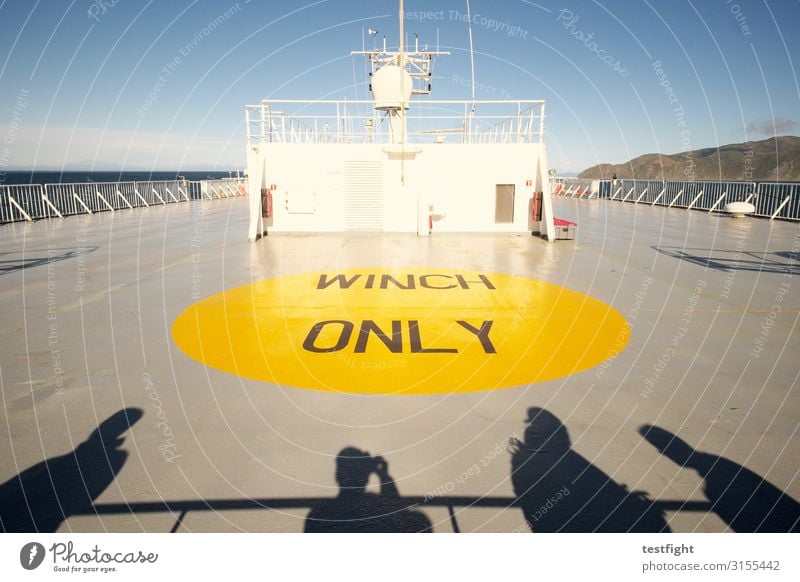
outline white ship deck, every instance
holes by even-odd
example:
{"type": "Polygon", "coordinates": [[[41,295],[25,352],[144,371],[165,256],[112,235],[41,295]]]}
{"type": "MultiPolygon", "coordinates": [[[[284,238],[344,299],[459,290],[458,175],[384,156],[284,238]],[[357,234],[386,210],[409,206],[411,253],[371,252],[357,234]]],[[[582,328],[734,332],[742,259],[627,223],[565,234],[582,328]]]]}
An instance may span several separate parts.
{"type": "Polygon", "coordinates": [[[434,531],[670,530],[704,532],[796,529],[800,494],[800,397],[798,383],[800,238],[798,223],[752,219],[738,220],[702,212],[584,200],[554,199],[555,215],[578,222],[577,240],[551,244],[526,235],[278,235],[252,245],[247,242],[248,200],[233,198],[2,226],[0,275],[2,427],[0,434],[0,497],[22,517],[3,516],[5,529],[25,528],[27,506],[43,531],[304,531],[309,511],[337,495],[336,454],[349,445],[384,457],[399,493],[431,522],[434,531]],[[209,368],[187,357],[171,339],[171,326],[180,313],[200,298],[268,277],[365,266],[467,269],[542,279],[594,297],[616,308],[631,325],[630,343],[617,358],[564,378],[513,388],[442,395],[366,396],[281,387],[209,368]],[[118,412],[126,408],[133,425],[121,434],[118,412]],[[51,482],[56,484],[63,520],[55,516],[51,482]],[[506,444],[516,435],[524,449],[514,457],[506,444]],[[529,409],[543,409],[528,429],[529,409]],[[108,418],[100,438],[89,436],[108,418]]]}

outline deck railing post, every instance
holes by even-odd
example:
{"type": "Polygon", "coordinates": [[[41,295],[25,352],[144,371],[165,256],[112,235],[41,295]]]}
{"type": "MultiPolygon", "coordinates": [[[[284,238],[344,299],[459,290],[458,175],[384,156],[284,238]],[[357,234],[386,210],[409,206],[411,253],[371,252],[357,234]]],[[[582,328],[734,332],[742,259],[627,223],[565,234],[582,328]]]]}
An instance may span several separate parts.
{"type": "Polygon", "coordinates": [[[150,206],[146,199],[142,196],[138,189],[136,185],[134,185],[134,192],[138,197],[144,204],[147,208],[148,207],[150,206]]]}
{"type": "Polygon", "coordinates": [[[635,189],[635,186],[633,186],[628,192],[622,200],[622,202],[625,202],[631,194],[635,189]]]}
{"type": "Polygon", "coordinates": [[[784,199],[775,211],[770,217],[770,220],[773,220],[789,202],[791,199],[791,195],[789,195],[784,198],[784,199]]]}
{"type": "Polygon", "coordinates": [[[29,214],[21,207],[10,193],[8,195],[8,200],[18,211],[26,220],[32,222],[33,220],[29,214]]]}
{"type": "Polygon", "coordinates": [[[59,218],[64,218],[62,214],[50,200],[47,194],[47,186],[45,186],[45,191],[42,195],[43,201],[56,213],[59,218]]]}
{"type": "Polygon", "coordinates": [[[691,209],[704,193],[704,190],[701,189],[698,195],[693,199],[689,205],[688,204],[687,210],[691,209]]]}
{"type": "Polygon", "coordinates": [[[708,212],[710,213],[713,212],[726,197],[727,195],[727,191],[726,191],[722,193],[722,194],[715,202],[708,212]]]}
{"type": "Polygon", "coordinates": [[[153,193],[163,205],[166,205],[166,202],[164,200],[156,190],[155,188],[151,186],[151,190],[153,193]]]}
{"type": "Polygon", "coordinates": [[[96,189],[96,193],[100,200],[104,201],[103,202],[111,212],[115,212],[115,209],[102,194],[99,189],[96,189]]]}
{"type": "Polygon", "coordinates": [[[129,209],[133,209],[133,207],[127,199],[120,191],[118,188],[116,191],[117,196],[122,199],[129,208],[129,209]]]}
{"type": "Polygon", "coordinates": [[[80,204],[89,215],[93,214],[92,210],[90,209],[78,195],[75,189],[74,184],[72,187],[73,198],[79,202],[80,204]]]}

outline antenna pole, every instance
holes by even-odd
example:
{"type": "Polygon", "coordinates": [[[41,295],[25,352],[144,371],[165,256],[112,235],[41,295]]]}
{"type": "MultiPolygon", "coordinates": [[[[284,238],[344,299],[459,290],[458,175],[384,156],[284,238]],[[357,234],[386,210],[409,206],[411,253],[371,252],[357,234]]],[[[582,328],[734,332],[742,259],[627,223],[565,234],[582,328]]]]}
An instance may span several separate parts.
{"type": "Polygon", "coordinates": [[[471,16],[470,1],[466,0],[467,6],[467,14],[469,38],[470,61],[471,71],[471,87],[472,105],[468,121],[468,134],[467,139],[470,141],[472,120],[476,109],[476,91],[475,74],[474,59],[473,40],[472,21],[471,16]]]}
{"type": "MultiPolygon", "coordinates": [[[[399,58],[398,63],[400,68],[405,72],[404,38],[404,0],[399,0],[399,58]]],[[[406,138],[406,114],[405,110],[407,105],[406,103],[401,103],[401,107],[397,113],[401,127],[401,136],[400,143],[404,146],[406,138]]],[[[404,167],[404,163],[401,159],[401,182],[405,184],[404,167]]]]}
{"type": "Polygon", "coordinates": [[[474,112],[476,99],[475,88],[475,76],[474,61],[473,40],[472,23],[470,5],[469,0],[466,0],[467,4],[467,13],[468,25],[469,41],[470,59],[472,83],[472,106],[474,112]]]}
{"type": "Polygon", "coordinates": [[[403,67],[404,65],[404,54],[403,56],[404,48],[404,0],[399,0],[399,50],[400,66],[403,67]]]}

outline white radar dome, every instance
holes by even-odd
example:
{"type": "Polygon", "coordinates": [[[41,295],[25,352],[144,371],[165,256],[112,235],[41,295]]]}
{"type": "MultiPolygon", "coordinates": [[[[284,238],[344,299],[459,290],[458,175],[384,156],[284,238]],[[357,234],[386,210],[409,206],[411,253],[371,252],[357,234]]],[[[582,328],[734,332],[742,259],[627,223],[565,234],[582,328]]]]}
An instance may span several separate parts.
{"type": "Polygon", "coordinates": [[[372,87],[376,110],[408,109],[408,105],[412,92],[413,85],[411,76],[406,70],[396,65],[386,65],[375,72],[372,81],[372,87]]]}

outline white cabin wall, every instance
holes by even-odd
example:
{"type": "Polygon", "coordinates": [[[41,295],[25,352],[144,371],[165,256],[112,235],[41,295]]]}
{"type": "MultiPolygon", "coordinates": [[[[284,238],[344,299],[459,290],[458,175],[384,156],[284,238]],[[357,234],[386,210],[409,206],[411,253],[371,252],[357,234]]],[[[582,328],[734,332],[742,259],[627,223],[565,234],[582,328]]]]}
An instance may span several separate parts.
{"type": "Polygon", "coordinates": [[[267,181],[277,186],[273,196],[273,232],[342,232],[344,228],[343,182],[342,169],[342,149],[356,147],[333,144],[265,144],[262,154],[270,160],[267,181]],[[294,204],[297,197],[310,199],[311,205],[309,209],[300,208],[301,204],[294,204]]]}
{"type": "Polygon", "coordinates": [[[260,193],[264,177],[264,167],[266,163],[265,159],[261,154],[258,146],[252,146],[248,148],[247,156],[248,164],[248,186],[250,217],[248,229],[248,240],[255,241],[263,235],[266,230],[262,216],[261,194],[260,193]]]}
{"type": "Polygon", "coordinates": [[[417,233],[417,216],[418,192],[425,187],[423,177],[419,172],[414,170],[414,160],[404,160],[402,164],[400,160],[388,160],[388,155],[381,151],[383,161],[384,175],[384,232],[394,232],[417,233]],[[405,185],[402,184],[401,174],[405,174],[405,185]]]}
{"type": "Polygon", "coordinates": [[[543,148],[539,161],[537,175],[537,189],[541,190],[543,194],[542,215],[542,220],[540,226],[540,235],[550,242],[555,241],[555,235],[554,218],[551,193],[546,150],[543,148]]]}
{"type": "Polygon", "coordinates": [[[433,232],[528,232],[529,203],[534,186],[526,187],[526,181],[534,179],[537,156],[543,147],[537,144],[443,144],[426,146],[425,150],[417,157],[419,171],[425,176],[422,194],[434,203],[434,213],[443,213],[445,217],[434,221],[433,232]],[[514,223],[495,224],[495,194],[497,184],[513,184],[515,188],[514,223]]]}
{"type": "Polygon", "coordinates": [[[345,163],[349,161],[380,163],[383,188],[383,211],[382,230],[388,232],[417,232],[419,198],[434,206],[434,232],[529,232],[530,199],[542,167],[546,173],[546,161],[543,144],[444,144],[408,145],[419,152],[402,161],[396,157],[390,159],[383,144],[261,144],[256,169],[268,159],[265,183],[278,185],[273,197],[274,218],[270,230],[276,232],[339,232],[347,229],[345,210],[345,163]],[[495,193],[497,184],[515,184],[514,223],[495,224],[495,193]],[[287,206],[287,197],[301,196],[303,191],[314,198],[309,213],[292,213],[287,206]],[[401,168],[406,184],[401,184],[401,168]],[[525,185],[529,179],[535,182],[530,186],[525,185]]]}

